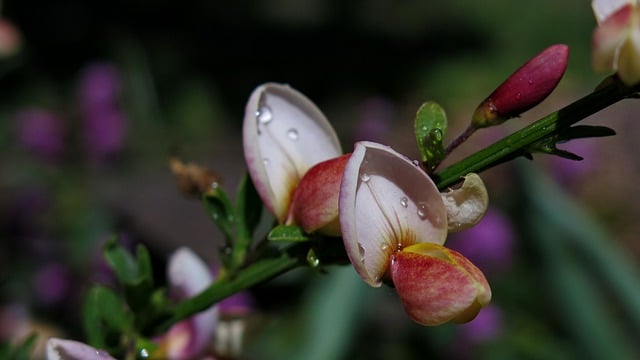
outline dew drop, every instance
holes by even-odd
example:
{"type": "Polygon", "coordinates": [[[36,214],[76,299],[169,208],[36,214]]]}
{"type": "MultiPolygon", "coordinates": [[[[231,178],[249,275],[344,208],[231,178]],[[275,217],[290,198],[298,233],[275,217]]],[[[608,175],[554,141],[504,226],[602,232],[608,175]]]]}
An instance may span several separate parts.
{"type": "Polygon", "coordinates": [[[402,197],[400,200],[400,203],[402,207],[406,208],[408,205],[408,199],[406,197],[402,197]]]}
{"type": "Polygon", "coordinates": [[[515,100],[520,100],[522,96],[521,93],[516,93],[515,98],[517,99],[515,100]]]}
{"type": "Polygon", "coordinates": [[[270,160],[268,158],[264,158],[263,160],[263,164],[264,166],[268,166],[270,162],[270,160]]]}
{"type": "Polygon", "coordinates": [[[108,351],[102,350],[96,350],[96,355],[101,358],[110,358],[110,355],[106,352],[108,351]]]}
{"type": "Polygon", "coordinates": [[[263,124],[267,124],[272,121],[273,117],[271,109],[266,105],[260,107],[256,113],[256,117],[259,122],[263,124]]]}
{"type": "Polygon", "coordinates": [[[141,349],[139,353],[139,356],[144,359],[147,359],[149,357],[149,353],[147,349],[141,349]]]}
{"type": "Polygon", "coordinates": [[[420,219],[423,220],[427,217],[428,212],[428,208],[426,203],[422,202],[419,202],[417,208],[417,214],[420,219]]]}
{"type": "Polygon", "coordinates": [[[420,162],[417,160],[412,160],[413,165],[417,167],[421,166],[420,165],[420,162]]]}
{"type": "Polygon", "coordinates": [[[386,252],[389,248],[388,244],[383,244],[381,247],[381,251],[386,252]]]}
{"type": "Polygon", "coordinates": [[[528,82],[529,85],[533,85],[534,82],[533,79],[529,79],[528,82]]]}
{"type": "Polygon", "coordinates": [[[366,183],[370,180],[370,176],[366,173],[361,173],[360,176],[360,180],[365,183],[366,183]]]}
{"type": "Polygon", "coordinates": [[[364,258],[365,254],[365,250],[363,246],[359,243],[358,242],[358,247],[359,253],[362,258],[364,258]]]}
{"type": "Polygon", "coordinates": [[[292,128],[287,131],[287,137],[291,140],[295,141],[298,140],[299,136],[299,134],[297,130],[293,128],[292,128]]]}

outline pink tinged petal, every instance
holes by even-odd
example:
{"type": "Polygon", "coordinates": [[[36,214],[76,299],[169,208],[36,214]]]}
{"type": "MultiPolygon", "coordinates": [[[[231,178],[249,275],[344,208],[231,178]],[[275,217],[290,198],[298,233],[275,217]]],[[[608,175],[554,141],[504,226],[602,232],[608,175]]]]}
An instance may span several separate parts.
{"type": "Polygon", "coordinates": [[[487,190],[481,178],[476,173],[471,173],[464,176],[464,181],[461,187],[456,189],[450,189],[442,194],[444,203],[447,210],[448,224],[448,231],[453,232],[460,231],[471,227],[479,222],[487,211],[489,199],[487,190]]]}
{"type": "Polygon", "coordinates": [[[595,17],[599,24],[606,20],[610,16],[621,8],[626,5],[633,5],[638,1],[634,0],[592,0],[592,7],[595,17]]]}
{"type": "Polygon", "coordinates": [[[627,37],[619,50],[617,68],[619,77],[626,85],[631,86],[635,85],[640,82],[640,7],[636,7],[633,12],[631,22],[627,30],[627,37]]]}
{"type": "Polygon", "coordinates": [[[370,285],[376,287],[381,285],[382,278],[386,275],[392,254],[409,245],[426,242],[443,244],[447,234],[447,215],[441,195],[433,182],[418,166],[399,153],[386,146],[371,142],[358,142],[346,166],[341,185],[339,202],[340,222],[344,242],[347,253],[355,269],[362,279],[370,285]]]}
{"type": "Polygon", "coordinates": [[[595,71],[603,72],[610,71],[618,71],[618,61],[620,53],[620,49],[628,36],[630,24],[634,9],[630,4],[619,9],[610,16],[595,29],[593,36],[592,64],[595,71]]]}
{"type": "Polygon", "coordinates": [[[97,349],[83,343],[76,341],[57,338],[50,338],[47,342],[46,348],[47,354],[47,360],[115,360],[115,358],[111,357],[106,351],[97,349]]]}
{"type": "Polygon", "coordinates": [[[313,167],[304,175],[294,193],[288,223],[300,226],[308,233],[318,231],[326,235],[337,236],[341,235],[338,215],[339,193],[343,173],[350,154],[347,154],[318,164],[313,167]]]}
{"type": "Polygon", "coordinates": [[[266,206],[281,223],[285,220],[292,194],[302,176],[315,164],[341,155],[342,151],[337,137],[329,122],[318,108],[305,96],[287,85],[268,83],[255,88],[246,106],[243,130],[243,143],[245,156],[249,172],[259,194],[266,206]]]}
{"type": "MultiPolygon", "coordinates": [[[[167,353],[172,355],[176,358],[190,357],[200,353],[210,344],[218,321],[218,309],[215,305],[184,321],[173,326],[163,338],[162,342],[166,348],[167,353]]],[[[168,271],[168,278],[171,291],[183,297],[193,296],[204,290],[214,281],[208,266],[192,251],[184,246],[173,253],[169,260],[168,271]]]]}
{"type": "Polygon", "coordinates": [[[479,313],[480,309],[488,304],[491,298],[491,290],[487,281],[482,272],[467,259],[458,252],[451,250],[437,244],[423,243],[408,247],[394,255],[391,266],[391,276],[393,283],[407,313],[413,320],[423,325],[432,326],[438,325],[451,321],[459,323],[470,321],[479,313]]]}

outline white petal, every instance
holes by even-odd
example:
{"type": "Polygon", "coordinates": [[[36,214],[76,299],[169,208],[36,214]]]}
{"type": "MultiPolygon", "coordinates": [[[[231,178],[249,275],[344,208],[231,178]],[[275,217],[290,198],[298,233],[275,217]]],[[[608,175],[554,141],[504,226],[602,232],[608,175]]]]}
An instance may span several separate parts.
{"type": "Polygon", "coordinates": [[[592,0],[592,8],[597,21],[601,23],[612,14],[616,11],[622,7],[627,4],[633,4],[637,2],[637,0],[592,0]]]}
{"type": "Polygon", "coordinates": [[[96,349],[83,343],[76,341],[57,338],[50,338],[47,342],[46,348],[47,354],[47,360],[116,360],[109,355],[106,351],[96,349]]]}
{"type": "Polygon", "coordinates": [[[403,247],[418,243],[427,242],[443,244],[447,234],[447,216],[442,198],[432,180],[416,165],[400,154],[386,146],[370,142],[359,142],[346,166],[340,190],[340,221],[346,250],[355,269],[365,282],[373,286],[379,286],[388,268],[391,255],[403,247]]]}
{"type": "Polygon", "coordinates": [[[265,205],[276,217],[281,222],[285,220],[292,192],[304,173],[317,163],[339,156],[342,152],[338,139],[332,127],[320,110],[305,96],[287,85],[269,83],[260,86],[254,90],[246,106],[243,130],[243,146],[250,175],[265,205]]]}
{"type": "Polygon", "coordinates": [[[481,178],[476,173],[470,173],[464,177],[463,185],[457,189],[450,189],[446,192],[442,194],[443,200],[447,210],[448,222],[448,229],[452,232],[459,231],[471,227],[479,222],[486,212],[488,207],[488,194],[485,186],[481,178]]]}
{"type": "Polygon", "coordinates": [[[179,291],[181,296],[188,297],[194,296],[209,286],[213,281],[213,277],[210,270],[207,266],[193,251],[186,247],[181,247],[172,254],[168,262],[168,278],[171,289],[179,291]]]}
{"type": "MultiPolygon", "coordinates": [[[[208,287],[213,281],[213,277],[209,268],[193,251],[185,247],[181,247],[172,254],[169,260],[168,269],[168,274],[169,284],[172,290],[176,290],[186,297],[194,296],[208,287]]],[[[199,353],[211,342],[218,320],[218,309],[215,305],[185,321],[192,322],[191,326],[187,326],[189,341],[185,343],[182,341],[170,341],[173,339],[168,339],[167,351],[171,354],[184,356],[199,353]]],[[[184,333],[184,324],[174,325],[176,329],[176,334],[184,333]]],[[[167,334],[171,337],[172,331],[167,334]]]]}

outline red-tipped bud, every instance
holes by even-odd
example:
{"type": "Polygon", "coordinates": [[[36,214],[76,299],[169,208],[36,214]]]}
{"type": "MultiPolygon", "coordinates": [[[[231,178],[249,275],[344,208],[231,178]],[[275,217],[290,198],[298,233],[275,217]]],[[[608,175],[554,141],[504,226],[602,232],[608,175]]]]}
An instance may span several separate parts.
{"type": "Polygon", "coordinates": [[[294,193],[287,222],[301,226],[307,233],[318,231],[326,235],[335,236],[340,236],[340,227],[338,215],[339,191],[344,170],[351,153],[319,163],[311,168],[300,181],[294,193]]]}
{"type": "Polygon", "coordinates": [[[393,283],[407,313],[413,320],[421,324],[431,326],[438,325],[451,321],[459,323],[470,321],[477,315],[481,308],[487,305],[491,298],[491,290],[487,281],[481,271],[460,253],[437,244],[429,243],[420,243],[405,248],[394,255],[391,264],[391,276],[393,283]]]}
{"type": "Polygon", "coordinates": [[[522,66],[510,76],[487,98],[480,104],[473,115],[472,126],[479,128],[497,125],[530,109],[545,99],[554,89],[562,77],[567,67],[569,51],[568,45],[558,44],[549,47],[534,57],[522,66]]]}

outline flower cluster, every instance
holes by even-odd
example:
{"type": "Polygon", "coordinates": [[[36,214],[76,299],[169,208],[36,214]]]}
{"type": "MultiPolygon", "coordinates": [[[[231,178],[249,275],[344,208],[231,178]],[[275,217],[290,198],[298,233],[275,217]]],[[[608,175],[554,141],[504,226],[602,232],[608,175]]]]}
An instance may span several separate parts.
{"type": "Polygon", "coordinates": [[[306,231],[342,237],[350,260],[360,277],[371,286],[377,287],[387,281],[395,287],[409,316],[420,324],[435,325],[450,321],[464,322],[471,319],[490,301],[491,291],[483,274],[464,256],[443,246],[449,231],[457,231],[475,224],[485,212],[488,201],[486,190],[478,175],[469,174],[461,188],[440,193],[432,180],[420,166],[387,146],[371,142],[357,142],[353,153],[343,155],[335,133],[320,110],[302,94],[287,85],[269,83],[258,87],[251,96],[246,108],[243,131],[243,141],[249,173],[264,203],[280,223],[300,226],[306,231]]]}

